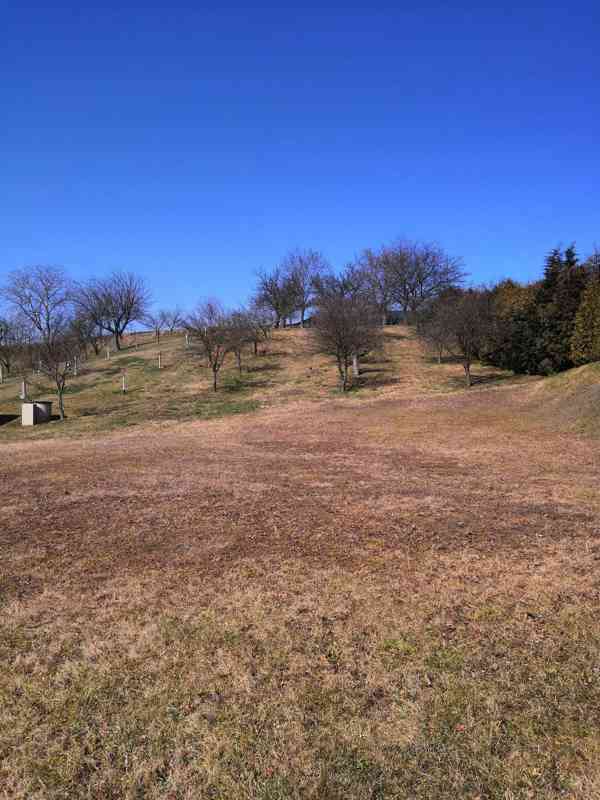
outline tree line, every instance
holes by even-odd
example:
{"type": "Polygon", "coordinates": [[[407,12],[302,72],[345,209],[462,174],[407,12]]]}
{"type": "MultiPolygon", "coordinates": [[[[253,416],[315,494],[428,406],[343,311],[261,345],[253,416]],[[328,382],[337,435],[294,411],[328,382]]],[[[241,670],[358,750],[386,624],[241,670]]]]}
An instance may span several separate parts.
{"type": "Polygon", "coordinates": [[[596,251],[583,261],[578,258],[575,245],[565,248],[555,247],[545,259],[543,276],[537,281],[523,284],[508,278],[493,286],[467,290],[453,286],[442,292],[431,302],[423,306],[416,318],[417,330],[435,351],[439,361],[446,354],[458,358],[464,367],[467,385],[471,385],[471,365],[476,360],[521,374],[547,375],[600,359],[600,253],[596,251]]]}
{"type": "Polygon", "coordinates": [[[195,350],[201,353],[212,370],[214,390],[218,389],[218,375],[228,355],[233,355],[241,372],[243,353],[250,346],[257,355],[260,343],[267,339],[272,329],[288,325],[311,326],[316,347],[335,358],[343,391],[351,386],[350,367],[357,376],[361,358],[379,346],[381,325],[392,320],[394,315],[412,313],[464,279],[461,262],[434,245],[403,241],[374,250],[367,249],[337,274],[319,251],[308,249],[292,249],[274,269],[257,271],[255,292],[245,306],[227,310],[216,300],[205,301],[189,314],[179,309],[152,310],[150,289],[143,278],[130,272],[114,272],[108,276],[74,283],[60,266],[34,266],[12,272],[0,291],[5,310],[0,316],[0,381],[5,374],[33,369],[51,379],[57,390],[60,416],[64,419],[64,395],[67,383],[90,353],[97,355],[110,338],[116,351],[121,349],[124,336],[134,323],[152,329],[158,341],[163,331],[185,330],[195,350]]]}
{"type": "Polygon", "coordinates": [[[91,352],[97,356],[109,340],[120,351],[125,334],[135,324],[152,330],[158,342],[163,332],[185,331],[193,352],[201,354],[211,369],[213,388],[217,391],[219,373],[228,356],[233,356],[241,373],[246,351],[256,354],[273,329],[291,325],[310,326],[315,348],[334,357],[342,390],[347,391],[359,374],[361,359],[382,347],[382,326],[402,319],[415,324],[421,337],[434,349],[440,362],[447,354],[462,362],[467,385],[472,385],[471,366],[476,360],[520,373],[547,374],[600,358],[600,255],[596,253],[580,262],[574,247],[555,249],[547,256],[543,278],[528,285],[505,279],[493,287],[463,288],[466,277],[461,260],[446,253],[439,245],[401,240],[376,250],[366,249],[340,271],[335,271],[320,252],[310,249],[293,249],[273,269],[257,271],[255,290],[246,305],[228,310],[217,300],[204,301],[188,314],[178,308],[153,311],[149,287],[141,276],[121,271],[79,283],[72,281],[61,267],[37,266],[12,272],[0,291],[4,309],[0,316],[0,382],[5,374],[34,369],[52,379],[57,391],[60,415],[63,419],[65,386],[91,352]]]}

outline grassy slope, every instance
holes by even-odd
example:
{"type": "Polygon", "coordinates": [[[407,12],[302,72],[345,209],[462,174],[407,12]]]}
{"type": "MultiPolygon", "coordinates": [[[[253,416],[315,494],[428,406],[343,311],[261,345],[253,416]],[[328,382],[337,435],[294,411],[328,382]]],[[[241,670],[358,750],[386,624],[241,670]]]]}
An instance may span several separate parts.
{"type": "MultiPolygon", "coordinates": [[[[328,366],[320,381],[302,374],[298,358],[276,355],[282,368],[270,387],[260,387],[261,412],[158,427],[154,425],[66,442],[17,440],[15,431],[3,442],[0,591],[0,798],[207,798],[357,800],[384,798],[428,800],[535,798],[586,800],[600,796],[599,462],[596,442],[585,437],[567,437],[538,414],[540,393],[553,391],[551,383],[451,392],[458,367],[430,365],[410,338],[390,341],[392,381],[345,398],[331,394],[335,377],[328,366]],[[292,368],[299,380],[290,396],[292,368]]],[[[302,340],[292,332],[281,335],[277,349],[289,351],[302,340]]]]}
{"type": "MultiPolygon", "coordinates": [[[[254,410],[260,406],[274,406],[291,401],[325,399],[337,393],[336,371],[331,359],[314,353],[309,332],[296,329],[276,332],[258,357],[247,354],[243,375],[239,376],[232,358],[228,359],[220,376],[221,390],[216,395],[212,390],[211,375],[202,358],[185,348],[182,334],[163,337],[159,348],[151,337],[138,335],[136,348],[133,336],[126,340],[126,348],[119,354],[90,360],[79,378],[71,380],[66,398],[67,422],[21,430],[18,418],[0,427],[0,439],[42,438],[58,435],[85,435],[144,423],[215,417],[254,410]],[[128,389],[126,396],[121,393],[121,379],[124,369],[127,375],[128,389]],[[158,370],[158,350],[162,353],[162,370],[158,370]]],[[[452,391],[463,387],[460,365],[452,364],[439,366],[424,358],[412,331],[403,327],[387,329],[385,354],[364,365],[365,371],[359,397],[406,396],[434,391],[452,391]]],[[[19,413],[20,380],[15,377],[0,388],[0,415],[4,414],[6,419],[19,413]]],[[[30,392],[33,397],[55,399],[51,387],[32,374],[30,392]]],[[[488,368],[479,368],[480,377],[499,381],[507,379],[507,374],[488,368]]]]}

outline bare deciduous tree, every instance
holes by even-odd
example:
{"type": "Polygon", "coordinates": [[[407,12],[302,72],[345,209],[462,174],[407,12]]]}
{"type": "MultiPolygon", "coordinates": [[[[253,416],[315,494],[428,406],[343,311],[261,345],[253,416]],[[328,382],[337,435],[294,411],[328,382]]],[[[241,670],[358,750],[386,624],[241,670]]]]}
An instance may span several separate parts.
{"type": "Polygon", "coordinates": [[[162,310],[161,313],[163,325],[169,333],[173,333],[184,326],[185,317],[182,311],[179,307],[174,307],[176,308],[162,310]]]}
{"type": "Polygon", "coordinates": [[[116,349],[120,350],[123,336],[131,322],[143,322],[147,315],[150,298],[150,293],[143,279],[130,272],[115,271],[106,279],[94,279],[85,284],[79,285],[74,293],[75,302],[84,314],[89,317],[103,330],[113,337],[116,349]]]}
{"type": "Polygon", "coordinates": [[[294,287],[287,273],[282,268],[278,267],[270,272],[259,271],[257,291],[255,301],[259,305],[272,311],[274,318],[274,327],[279,328],[281,324],[285,325],[287,319],[291,317],[294,311],[295,298],[294,287]]]}
{"type": "Polygon", "coordinates": [[[487,345],[493,326],[493,312],[490,292],[483,290],[471,289],[466,291],[457,291],[445,301],[439,304],[437,312],[440,316],[439,324],[444,330],[444,347],[459,359],[464,369],[467,388],[472,385],[471,367],[474,361],[479,360],[487,345]]]}
{"type": "Polygon", "coordinates": [[[346,392],[350,385],[349,374],[350,365],[360,357],[381,345],[381,330],[378,310],[365,295],[357,294],[351,295],[338,291],[320,297],[314,322],[314,333],[318,349],[335,357],[339,373],[342,390],[346,392]]]}
{"type": "Polygon", "coordinates": [[[30,268],[13,272],[3,292],[5,298],[20,315],[29,323],[34,334],[35,353],[39,369],[55,383],[59,404],[60,419],[64,419],[64,396],[67,380],[73,371],[73,361],[80,349],[72,328],[74,317],[71,288],[70,284],[63,270],[57,267],[45,266],[36,266],[30,268]]]}
{"type": "Polygon", "coordinates": [[[450,256],[437,244],[402,242],[383,248],[382,254],[392,288],[393,301],[405,312],[416,312],[422,304],[435,298],[448,289],[462,285],[465,277],[461,260],[450,256]]]}
{"type": "Polygon", "coordinates": [[[315,284],[319,278],[328,269],[327,264],[322,254],[315,250],[309,249],[297,249],[289,252],[281,264],[280,269],[285,278],[291,296],[290,301],[293,311],[300,313],[300,323],[303,328],[305,324],[306,312],[312,307],[315,294],[315,284]]]}
{"type": "Polygon", "coordinates": [[[232,341],[229,320],[228,316],[218,301],[214,300],[208,300],[200,305],[197,310],[188,316],[185,322],[185,327],[202,353],[206,357],[213,376],[213,389],[217,392],[218,384],[218,375],[227,355],[231,351],[232,341]]]}

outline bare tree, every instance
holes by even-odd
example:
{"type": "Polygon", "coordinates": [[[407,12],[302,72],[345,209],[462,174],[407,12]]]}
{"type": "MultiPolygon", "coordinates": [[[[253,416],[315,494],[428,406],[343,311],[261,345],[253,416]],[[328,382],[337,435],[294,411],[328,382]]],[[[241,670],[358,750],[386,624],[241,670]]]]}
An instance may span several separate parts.
{"type": "Polygon", "coordinates": [[[315,294],[315,284],[320,276],[327,270],[327,263],[320,252],[310,249],[296,249],[289,252],[280,266],[291,295],[290,302],[294,311],[300,312],[300,326],[305,327],[306,312],[312,307],[315,294]]]}
{"type": "Polygon", "coordinates": [[[234,311],[228,315],[227,321],[229,330],[229,350],[234,354],[240,375],[242,372],[242,359],[244,350],[246,346],[255,340],[255,331],[252,319],[247,310],[242,308],[234,311]]]}
{"type": "Polygon", "coordinates": [[[393,245],[383,248],[381,256],[384,261],[392,290],[392,300],[405,312],[416,312],[422,304],[435,298],[448,289],[459,286],[463,283],[465,276],[460,258],[450,257],[439,245],[424,243],[400,242],[393,245]]]}
{"type": "Polygon", "coordinates": [[[378,252],[366,248],[360,256],[354,268],[356,277],[360,282],[362,289],[367,292],[372,303],[378,311],[382,325],[386,325],[394,299],[394,290],[388,261],[387,252],[384,248],[378,252]]]}
{"type": "Polygon", "coordinates": [[[295,289],[287,273],[278,266],[269,273],[264,271],[258,271],[258,282],[255,302],[264,308],[270,309],[274,317],[274,327],[279,328],[282,323],[285,327],[286,320],[293,315],[295,302],[295,289]]]}
{"type": "Polygon", "coordinates": [[[314,333],[318,349],[335,357],[339,373],[342,390],[347,391],[350,385],[349,374],[350,365],[360,357],[381,345],[381,330],[378,309],[362,294],[347,295],[339,291],[320,297],[314,322],[314,333]]]}
{"type": "Polygon", "coordinates": [[[266,342],[270,337],[274,323],[274,317],[272,311],[268,308],[255,301],[250,304],[247,313],[248,319],[251,329],[251,339],[253,346],[254,355],[258,355],[258,348],[261,342],[266,342]]]}
{"type": "Polygon", "coordinates": [[[24,344],[26,344],[29,338],[27,326],[16,314],[11,314],[0,318],[0,384],[6,375],[10,374],[11,370],[17,359],[24,344]]]}
{"type": "Polygon", "coordinates": [[[63,270],[57,267],[45,266],[37,266],[11,273],[8,283],[3,291],[4,297],[12,306],[30,325],[34,334],[35,351],[39,369],[54,381],[58,395],[60,418],[64,420],[64,394],[68,377],[72,374],[74,357],[79,353],[77,340],[72,334],[72,326],[74,317],[70,284],[63,270]]]}
{"type": "Polygon", "coordinates": [[[214,300],[208,300],[200,305],[195,312],[189,315],[185,322],[185,327],[207,360],[213,375],[213,389],[217,392],[218,384],[218,375],[227,355],[231,351],[232,343],[229,318],[219,302],[214,300]]]}
{"type": "Polygon", "coordinates": [[[491,296],[487,290],[470,289],[470,290],[455,293],[454,297],[449,297],[447,301],[440,304],[438,312],[443,317],[442,324],[445,331],[445,347],[460,360],[464,370],[467,388],[472,385],[471,369],[473,362],[479,360],[486,349],[493,327],[493,313],[491,296]]]}
{"type": "Polygon", "coordinates": [[[449,289],[431,301],[424,303],[418,311],[416,321],[417,333],[435,352],[439,364],[441,364],[444,352],[451,353],[453,342],[452,310],[451,306],[461,295],[460,291],[453,289],[449,289]]]}
{"type": "Polygon", "coordinates": [[[144,324],[153,331],[157,343],[160,343],[160,337],[162,332],[166,326],[164,316],[164,312],[160,311],[146,314],[144,324]]]}
{"type": "Polygon", "coordinates": [[[132,322],[143,322],[147,315],[150,298],[150,293],[143,279],[130,272],[115,271],[107,279],[94,279],[85,284],[79,285],[74,294],[75,301],[79,308],[101,328],[114,338],[116,350],[121,350],[122,337],[132,322]]]}
{"type": "Polygon", "coordinates": [[[179,307],[174,307],[176,308],[162,310],[161,313],[163,325],[169,333],[173,333],[184,326],[185,318],[183,312],[179,307]]]}
{"type": "Polygon", "coordinates": [[[96,356],[100,353],[103,336],[103,332],[90,316],[76,311],[71,326],[73,335],[78,341],[81,353],[86,358],[90,346],[96,356]]]}

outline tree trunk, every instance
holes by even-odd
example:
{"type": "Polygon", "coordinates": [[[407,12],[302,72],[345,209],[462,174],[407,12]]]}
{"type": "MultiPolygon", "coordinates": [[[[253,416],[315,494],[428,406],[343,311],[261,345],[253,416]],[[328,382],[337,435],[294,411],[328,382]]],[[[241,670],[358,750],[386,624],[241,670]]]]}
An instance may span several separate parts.
{"type": "Polygon", "coordinates": [[[59,411],[60,421],[64,421],[65,417],[64,406],[64,388],[58,388],[59,411]]]}
{"type": "Polygon", "coordinates": [[[343,378],[342,389],[345,393],[348,389],[348,365],[344,363],[343,374],[343,378]]]}
{"type": "Polygon", "coordinates": [[[238,369],[238,370],[241,376],[242,372],[242,363],[241,352],[237,351],[239,352],[236,352],[236,357],[238,369]]]}
{"type": "Polygon", "coordinates": [[[255,339],[253,343],[253,348],[254,356],[257,356],[258,354],[258,341],[255,339]]]}
{"type": "Polygon", "coordinates": [[[470,363],[466,362],[462,364],[465,372],[466,382],[467,388],[471,387],[472,383],[471,373],[470,369],[471,367],[470,363]]]}
{"type": "Polygon", "coordinates": [[[301,327],[304,328],[305,326],[305,310],[303,307],[301,310],[301,327]]]}
{"type": "Polygon", "coordinates": [[[217,377],[218,371],[213,369],[213,389],[216,393],[217,389],[217,377]]]}
{"type": "Polygon", "coordinates": [[[115,331],[114,335],[115,347],[117,351],[121,351],[121,339],[120,335],[118,331],[115,331]]]}
{"type": "Polygon", "coordinates": [[[440,346],[438,349],[438,364],[441,365],[442,363],[442,349],[440,346]]]}

